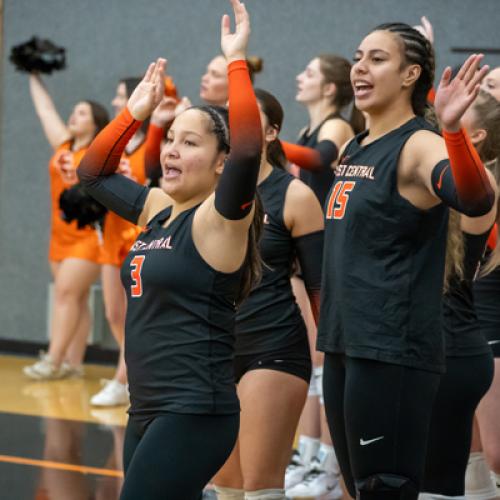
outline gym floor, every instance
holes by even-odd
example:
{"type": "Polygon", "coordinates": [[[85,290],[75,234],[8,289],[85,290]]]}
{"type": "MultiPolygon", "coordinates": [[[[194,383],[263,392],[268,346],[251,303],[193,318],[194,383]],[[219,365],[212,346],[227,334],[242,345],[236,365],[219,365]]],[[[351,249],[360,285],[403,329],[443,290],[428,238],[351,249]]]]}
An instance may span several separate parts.
{"type": "Polygon", "coordinates": [[[28,380],[22,373],[22,367],[34,362],[33,358],[25,358],[10,356],[0,356],[0,489],[0,498],[7,500],[118,500],[122,479],[121,453],[126,419],[126,407],[107,409],[93,409],[89,403],[90,396],[99,390],[100,379],[113,377],[113,368],[86,364],[84,378],[45,382],[28,380]]]}

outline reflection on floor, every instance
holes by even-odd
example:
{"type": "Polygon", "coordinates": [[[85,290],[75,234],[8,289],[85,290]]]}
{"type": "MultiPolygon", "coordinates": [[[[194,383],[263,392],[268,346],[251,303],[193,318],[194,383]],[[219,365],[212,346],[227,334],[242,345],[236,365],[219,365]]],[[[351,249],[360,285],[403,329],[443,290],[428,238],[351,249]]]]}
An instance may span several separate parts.
{"type": "Polygon", "coordinates": [[[121,450],[123,445],[124,427],[120,426],[100,425],[71,420],[37,417],[0,412],[0,489],[3,498],[14,500],[87,500],[91,499],[108,500],[117,500],[122,482],[121,450]]]}
{"type": "MultiPolygon", "coordinates": [[[[88,399],[100,389],[100,379],[113,377],[113,368],[86,364],[84,378],[55,381],[33,381],[23,375],[21,367],[33,363],[35,359],[0,355],[0,460],[0,500],[118,500],[123,481],[122,464],[122,452],[126,418],[126,406],[104,409],[91,407],[88,399]]],[[[214,499],[213,492],[206,491],[204,499],[214,499]]]]}
{"type": "Polygon", "coordinates": [[[98,409],[90,407],[89,398],[100,390],[100,379],[113,377],[113,368],[95,365],[85,365],[85,374],[83,378],[44,382],[31,380],[22,374],[22,367],[33,363],[35,359],[10,356],[0,356],[0,374],[2,383],[0,385],[0,411],[27,415],[31,415],[117,425],[126,425],[126,407],[121,407],[106,409],[98,409]]]}

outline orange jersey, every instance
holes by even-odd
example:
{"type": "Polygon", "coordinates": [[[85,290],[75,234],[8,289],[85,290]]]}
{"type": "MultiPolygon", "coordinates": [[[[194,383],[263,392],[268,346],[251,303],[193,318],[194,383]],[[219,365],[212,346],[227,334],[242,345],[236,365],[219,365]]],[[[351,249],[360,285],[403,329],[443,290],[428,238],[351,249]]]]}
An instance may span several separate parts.
{"type": "MultiPolygon", "coordinates": [[[[108,212],[105,219],[103,235],[103,264],[108,264],[120,267],[122,263],[140,231],[139,227],[123,219],[113,212],[108,212]]],[[[140,184],[144,184],[146,180],[144,160],[145,146],[145,141],[130,153],[124,152],[121,158],[118,171],[140,184]]]]}
{"type": "Polygon", "coordinates": [[[62,192],[78,181],[76,174],[76,168],[88,148],[83,148],[77,151],[71,151],[71,142],[63,144],[56,150],[49,163],[49,169],[51,200],[51,228],[49,250],[49,260],[56,262],[69,258],[79,258],[99,263],[101,258],[101,246],[99,242],[98,234],[96,230],[87,226],[82,229],[78,229],[76,220],[68,223],[62,219],[59,203],[59,199],[62,192]]]}

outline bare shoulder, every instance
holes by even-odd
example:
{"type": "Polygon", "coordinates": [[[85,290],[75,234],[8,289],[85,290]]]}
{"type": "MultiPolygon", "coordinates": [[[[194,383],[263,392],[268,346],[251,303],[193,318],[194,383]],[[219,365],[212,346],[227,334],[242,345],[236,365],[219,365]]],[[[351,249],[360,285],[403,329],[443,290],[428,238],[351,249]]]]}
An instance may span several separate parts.
{"type": "Polygon", "coordinates": [[[151,188],[146,199],[145,204],[138,221],[138,225],[144,226],[155,216],[161,211],[173,204],[173,200],[160,188],[151,188]]]}
{"type": "Polygon", "coordinates": [[[399,164],[400,174],[411,173],[411,177],[418,173],[417,170],[423,170],[423,176],[427,177],[428,174],[434,167],[438,163],[442,160],[447,158],[447,150],[443,138],[434,132],[427,130],[420,130],[411,135],[402,150],[399,164]]]}
{"type": "Polygon", "coordinates": [[[331,140],[337,144],[341,144],[354,135],[350,124],[341,118],[333,118],[328,120],[322,125],[318,135],[318,140],[331,140]]]}
{"type": "Polygon", "coordinates": [[[285,197],[284,212],[284,219],[286,227],[291,231],[293,236],[298,236],[323,229],[324,224],[323,219],[323,212],[320,204],[316,196],[310,187],[298,179],[294,179],[289,186],[285,197]]]}

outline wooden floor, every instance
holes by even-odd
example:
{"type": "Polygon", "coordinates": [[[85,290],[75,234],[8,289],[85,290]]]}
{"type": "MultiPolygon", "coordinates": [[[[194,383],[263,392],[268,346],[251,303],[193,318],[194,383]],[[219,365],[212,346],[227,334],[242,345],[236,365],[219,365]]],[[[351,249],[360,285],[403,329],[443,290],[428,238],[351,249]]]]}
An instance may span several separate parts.
{"type": "Polygon", "coordinates": [[[126,417],[126,406],[109,409],[95,409],[90,406],[88,399],[100,389],[100,379],[113,377],[113,367],[86,365],[84,378],[45,382],[29,380],[22,372],[22,367],[33,363],[35,359],[0,355],[0,498],[7,500],[118,500],[122,482],[122,451],[126,417]]]}
{"type": "Polygon", "coordinates": [[[89,402],[91,396],[100,390],[100,380],[104,378],[113,378],[114,368],[95,365],[86,365],[84,378],[45,382],[29,380],[22,372],[22,367],[34,362],[34,358],[28,358],[9,356],[0,356],[0,412],[5,412],[51,418],[64,419],[124,426],[126,422],[126,407],[120,407],[108,409],[98,409],[92,408],[89,402]]]}

